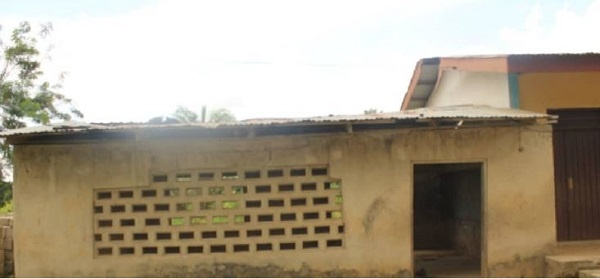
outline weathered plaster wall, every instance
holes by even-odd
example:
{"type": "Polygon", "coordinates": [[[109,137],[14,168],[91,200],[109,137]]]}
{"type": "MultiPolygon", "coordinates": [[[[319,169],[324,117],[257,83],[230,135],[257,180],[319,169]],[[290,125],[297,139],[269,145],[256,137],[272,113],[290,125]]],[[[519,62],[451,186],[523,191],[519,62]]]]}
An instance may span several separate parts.
{"type": "Polygon", "coordinates": [[[491,276],[540,276],[543,263],[537,261],[544,252],[555,243],[553,174],[550,130],[545,125],[525,128],[490,128],[447,130],[404,130],[334,135],[274,137],[256,139],[147,141],[118,143],[40,146],[16,146],[15,151],[15,259],[16,277],[79,276],[245,276],[409,276],[412,268],[412,218],[412,163],[417,162],[457,162],[484,161],[484,242],[484,271],[491,276]],[[345,236],[345,247],[341,249],[251,254],[253,255],[221,254],[163,257],[131,257],[125,260],[121,257],[94,258],[93,245],[92,202],[94,188],[147,186],[150,171],[167,171],[185,168],[212,167],[216,168],[294,165],[300,164],[329,164],[330,176],[343,179],[345,236]]]}
{"type": "Polygon", "coordinates": [[[474,72],[455,70],[444,70],[441,74],[440,80],[431,95],[427,103],[426,107],[430,107],[460,105],[474,104],[475,105],[487,105],[493,107],[510,108],[508,75],[506,73],[474,72]]]}
{"type": "Polygon", "coordinates": [[[566,108],[579,108],[600,107],[600,81],[600,72],[556,72],[552,73],[528,73],[520,74],[518,79],[519,85],[520,108],[525,110],[546,113],[547,109],[566,108]]]}

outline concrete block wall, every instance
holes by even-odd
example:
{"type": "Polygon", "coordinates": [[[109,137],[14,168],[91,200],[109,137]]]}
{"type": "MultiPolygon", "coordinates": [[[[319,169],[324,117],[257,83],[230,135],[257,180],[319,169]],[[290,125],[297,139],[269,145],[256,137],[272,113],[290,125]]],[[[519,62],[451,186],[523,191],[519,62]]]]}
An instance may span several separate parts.
{"type": "MultiPolygon", "coordinates": [[[[269,277],[409,276],[413,274],[413,169],[415,164],[476,162],[483,164],[481,245],[482,275],[494,277],[531,277],[542,276],[547,249],[555,245],[554,198],[551,131],[549,126],[537,127],[505,127],[441,130],[396,130],[359,133],[255,138],[251,139],[215,139],[199,140],[191,138],[121,142],[113,141],[68,145],[15,145],[14,188],[15,214],[20,218],[15,227],[15,276],[20,277],[269,277]],[[132,204],[120,202],[120,192],[141,188],[157,189],[157,194],[174,185],[183,193],[190,182],[169,181],[163,186],[153,185],[153,175],[169,174],[172,180],[181,172],[197,173],[205,169],[251,171],[260,170],[263,178],[265,170],[304,167],[308,170],[320,166],[327,166],[328,178],[341,180],[343,235],[343,247],[329,247],[319,241],[319,248],[293,252],[284,251],[232,253],[172,254],[143,255],[143,246],[140,254],[114,255],[97,255],[97,248],[111,246],[127,248],[127,239],[110,241],[110,234],[119,232],[106,231],[101,237],[103,246],[97,246],[94,219],[107,212],[113,215],[111,206],[124,206],[132,212],[132,204]],[[95,201],[96,194],[110,191],[116,199],[95,201]],[[95,213],[94,202],[103,207],[103,213],[95,213]]],[[[188,197],[165,197],[176,213],[176,203],[187,202],[188,197]]],[[[230,185],[221,179],[205,187],[226,186],[230,192],[219,199],[233,196],[230,185]]],[[[281,224],[287,235],[273,236],[274,243],[292,237],[287,224],[281,224]]],[[[209,243],[200,238],[200,228],[187,242],[209,243]]],[[[305,182],[318,182],[317,192],[324,190],[324,181],[302,181],[295,189],[305,182]]],[[[249,186],[246,197],[255,196],[255,185],[239,184],[249,186]]],[[[193,213],[200,214],[199,201],[193,200],[193,213]]],[[[280,194],[273,192],[262,198],[264,203],[280,194]]],[[[297,212],[291,209],[290,200],[285,200],[286,213],[297,212]]],[[[193,187],[204,187],[202,181],[195,179],[193,187]]],[[[274,190],[282,181],[278,179],[271,184],[274,190]]],[[[207,197],[208,189],[204,189],[199,199],[207,197]]],[[[150,210],[158,197],[146,204],[150,210]]],[[[326,221],[326,214],[320,213],[319,221],[326,221]]],[[[129,219],[128,211],[118,213],[129,219]]],[[[300,190],[293,195],[307,196],[300,190]]],[[[120,222],[109,230],[120,229],[120,222]]],[[[223,231],[228,224],[219,224],[223,231]]],[[[154,211],[134,214],[148,215],[154,211]]],[[[338,240],[340,233],[332,230],[338,240]]],[[[255,210],[272,210],[267,207],[255,210]]]]}
{"type": "Polygon", "coordinates": [[[0,216],[0,274],[4,277],[10,277],[14,276],[13,239],[13,216],[10,215],[6,216],[0,216]]]}

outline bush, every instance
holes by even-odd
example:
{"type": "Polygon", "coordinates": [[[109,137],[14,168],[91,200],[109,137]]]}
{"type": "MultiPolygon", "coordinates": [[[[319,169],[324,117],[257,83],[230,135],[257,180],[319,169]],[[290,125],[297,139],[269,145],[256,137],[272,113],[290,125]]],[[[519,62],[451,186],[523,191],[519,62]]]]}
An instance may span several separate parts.
{"type": "Polygon", "coordinates": [[[14,212],[13,211],[13,201],[11,200],[7,202],[0,208],[0,214],[5,214],[14,212]]]}

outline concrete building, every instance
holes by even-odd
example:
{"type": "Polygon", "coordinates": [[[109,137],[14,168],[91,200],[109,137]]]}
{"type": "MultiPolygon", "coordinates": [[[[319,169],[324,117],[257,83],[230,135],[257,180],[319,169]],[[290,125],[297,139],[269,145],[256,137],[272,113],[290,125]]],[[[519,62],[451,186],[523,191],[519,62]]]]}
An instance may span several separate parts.
{"type": "Polygon", "coordinates": [[[2,132],[15,150],[14,181],[15,216],[14,229],[15,267],[17,277],[126,276],[408,276],[419,275],[419,264],[414,259],[417,253],[426,258],[430,250],[458,252],[477,276],[543,276],[544,257],[556,244],[551,128],[548,115],[512,109],[481,106],[453,106],[441,108],[424,108],[384,114],[277,120],[259,120],[226,124],[86,124],[68,123],[2,132]]]}
{"type": "Polygon", "coordinates": [[[417,64],[407,92],[403,99],[401,110],[427,107],[473,104],[504,108],[515,108],[547,114],[548,109],[581,108],[600,108],[600,81],[600,54],[587,53],[585,54],[537,54],[485,56],[443,57],[422,59],[417,64]]]}
{"type": "Polygon", "coordinates": [[[424,59],[418,62],[408,91],[402,105],[402,109],[409,109],[453,105],[475,104],[506,108],[515,108],[556,115],[559,119],[553,126],[553,158],[554,162],[556,227],[558,247],[547,259],[547,275],[553,277],[576,276],[592,277],[600,271],[600,206],[600,128],[600,54],[587,53],[583,54],[560,54],[448,57],[424,59]]]}
{"type": "Polygon", "coordinates": [[[600,240],[600,180],[596,177],[600,169],[600,54],[586,53],[584,54],[549,54],[455,57],[422,59],[417,65],[410,86],[402,104],[402,109],[456,105],[475,104],[503,108],[515,108],[558,116],[558,121],[554,127],[554,152],[556,197],[557,237],[560,242],[591,240],[600,240]]]}

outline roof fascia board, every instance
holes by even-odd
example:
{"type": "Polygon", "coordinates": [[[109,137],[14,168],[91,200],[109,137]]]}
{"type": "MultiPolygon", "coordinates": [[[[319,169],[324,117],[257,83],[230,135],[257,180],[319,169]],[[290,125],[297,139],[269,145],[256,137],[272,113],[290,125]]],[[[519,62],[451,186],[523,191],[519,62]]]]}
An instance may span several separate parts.
{"type": "Polygon", "coordinates": [[[424,59],[420,59],[417,63],[414,70],[413,75],[409,84],[409,86],[406,93],[405,93],[403,101],[401,105],[400,110],[407,110],[416,86],[420,77],[421,71],[422,66],[424,62],[424,59]]]}
{"type": "Polygon", "coordinates": [[[464,57],[452,58],[454,57],[442,58],[440,60],[440,71],[447,69],[460,70],[464,71],[485,72],[493,72],[506,73],[508,70],[507,56],[498,56],[496,57],[464,57]]]}
{"type": "Polygon", "coordinates": [[[600,71],[600,54],[594,53],[589,53],[587,54],[552,54],[528,55],[509,55],[507,59],[508,65],[508,71],[512,73],[545,72],[577,72],[600,71]]]}
{"type": "Polygon", "coordinates": [[[379,130],[417,129],[428,128],[433,121],[436,125],[432,129],[442,129],[455,122],[462,121],[482,127],[491,127],[502,126],[509,122],[519,122],[525,124],[534,124],[537,119],[514,119],[501,117],[487,118],[450,117],[446,118],[414,119],[399,120],[394,123],[380,123],[342,122],[329,125],[302,126],[282,126],[248,127],[232,129],[169,129],[97,130],[73,133],[16,135],[8,138],[8,143],[12,145],[38,145],[61,144],[82,144],[116,142],[134,142],[142,140],[152,140],[186,138],[225,139],[248,139],[252,133],[252,138],[280,136],[304,136],[348,133],[348,124],[352,125],[352,133],[379,130]]]}

